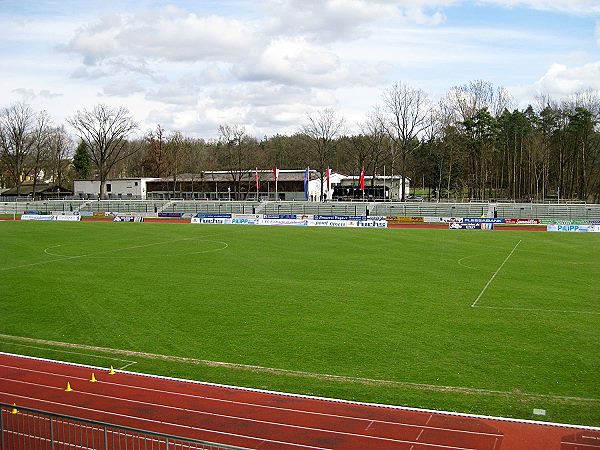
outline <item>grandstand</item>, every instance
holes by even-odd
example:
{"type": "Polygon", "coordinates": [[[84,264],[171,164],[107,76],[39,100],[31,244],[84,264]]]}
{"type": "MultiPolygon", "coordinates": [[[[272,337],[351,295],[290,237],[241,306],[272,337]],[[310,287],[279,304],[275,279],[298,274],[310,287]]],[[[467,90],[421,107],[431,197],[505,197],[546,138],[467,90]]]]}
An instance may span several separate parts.
{"type": "Polygon", "coordinates": [[[26,211],[38,211],[43,213],[58,212],[107,212],[153,214],[162,213],[186,213],[191,214],[204,213],[263,214],[309,214],[332,215],[450,217],[494,217],[533,218],[543,220],[600,220],[600,205],[580,203],[550,204],[536,203],[488,203],[482,202],[460,203],[412,202],[318,202],[270,201],[266,202],[246,201],[144,200],[52,200],[48,201],[14,202],[0,202],[0,214],[22,214],[26,211]]]}

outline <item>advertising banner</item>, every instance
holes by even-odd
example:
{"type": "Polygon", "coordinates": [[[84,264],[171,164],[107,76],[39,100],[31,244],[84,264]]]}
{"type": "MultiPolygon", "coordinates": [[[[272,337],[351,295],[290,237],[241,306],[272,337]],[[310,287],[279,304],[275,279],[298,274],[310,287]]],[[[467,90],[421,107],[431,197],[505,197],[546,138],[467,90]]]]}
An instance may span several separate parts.
{"type": "Polygon", "coordinates": [[[238,216],[231,218],[231,224],[252,225],[254,225],[258,224],[258,220],[256,218],[252,217],[236,217],[238,216]]]}
{"type": "Polygon", "coordinates": [[[541,223],[540,219],[534,219],[514,218],[505,218],[504,221],[505,224],[509,224],[530,225],[539,224],[541,223]]]}
{"type": "Polygon", "coordinates": [[[262,216],[265,219],[296,219],[298,218],[296,214],[266,214],[262,216]]]}
{"type": "Polygon", "coordinates": [[[505,219],[503,218],[489,218],[485,217],[487,218],[463,218],[462,222],[465,223],[495,223],[499,224],[504,223],[505,219]]]}
{"type": "Polygon", "coordinates": [[[596,232],[594,233],[600,232],[600,225],[562,225],[550,224],[546,226],[548,232],[596,232]]]}
{"type": "Polygon", "coordinates": [[[386,220],[390,224],[416,223],[421,223],[425,222],[424,217],[420,217],[396,216],[387,216],[386,220]]]}
{"type": "Polygon", "coordinates": [[[143,217],[141,216],[127,215],[115,215],[113,219],[114,222],[143,222],[143,217]]]}
{"type": "Polygon", "coordinates": [[[369,218],[366,216],[353,216],[333,215],[314,215],[314,220],[333,220],[338,221],[342,220],[357,221],[366,220],[369,218]]]}
{"type": "Polygon", "coordinates": [[[427,216],[423,218],[425,223],[451,223],[456,222],[461,223],[463,222],[463,218],[453,217],[433,217],[427,216]]]}
{"type": "Polygon", "coordinates": [[[183,213],[171,212],[159,212],[158,215],[158,217],[172,218],[181,218],[183,217],[183,213]]]}
{"type": "Polygon", "coordinates": [[[358,227],[379,228],[387,228],[389,223],[385,220],[367,220],[365,221],[358,221],[357,224],[358,227]]]}
{"type": "Polygon", "coordinates": [[[307,220],[295,219],[267,219],[263,218],[258,221],[258,225],[282,226],[307,226],[307,220]]]}
{"type": "Polygon", "coordinates": [[[54,220],[61,221],[80,221],[81,219],[80,215],[70,214],[71,215],[64,214],[60,214],[62,215],[55,215],[56,219],[54,220]]]}
{"type": "Polygon", "coordinates": [[[192,217],[191,219],[191,223],[200,224],[229,224],[233,223],[231,218],[219,217],[192,217]]]}
{"type": "Polygon", "coordinates": [[[589,223],[588,221],[584,220],[569,220],[557,219],[553,219],[547,220],[545,219],[541,221],[542,224],[563,225],[588,225],[589,223]]]}
{"type": "Polygon", "coordinates": [[[198,218],[231,218],[233,214],[227,213],[198,213],[193,216],[193,217],[198,218]]]}
{"type": "Polygon", "coordinates": [[[462,223],[454,222],[449,224],[449,229],[475,230],[482,230],[480,229],[489,230],[493,229],[493,223],[462,223]]]}
{"type": "Polygon", "coordinates": [[[54,215],[49,215],[29,214],[23,214],[20,219],[22,220],[26,220],[47,221],[52,221],[56,220],[54,215]]]}
{"type": "Polygon", "coordinates": [[[21,215],[21,220],[25,220],[48,221],[80,221],[80,215],[48,215],[26,214],[21,215]]]}
{"type": "Polygon", "coordinates": [[[357,227],[357,221],[336,220],[308,220],[306,225],[313,227],[357,227]]]}

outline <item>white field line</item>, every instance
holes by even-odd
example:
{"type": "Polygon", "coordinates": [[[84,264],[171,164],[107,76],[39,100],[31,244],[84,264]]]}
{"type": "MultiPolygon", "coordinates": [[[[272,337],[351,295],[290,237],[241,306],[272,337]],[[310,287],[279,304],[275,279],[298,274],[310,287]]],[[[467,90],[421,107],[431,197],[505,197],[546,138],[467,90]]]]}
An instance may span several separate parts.
{"type": "MultiPolygon", "coordinates": [[[[146,247],[165,244],[185,240],[206,240],[207,237],[220,236],[222,235],[214,233],[194,238],[194,237],[171,240],[161,242],[114,249],[103,252],[98,252],[84,255],[66,256],[54,259],[41,261],[13,266],[0,268],[0,272],[17,269],[30,267],[52,263],[65,261],[87,257],[94,257],[94,255],[146,247]]],[[[186,254],[206,253],[228,249],[228,243],[221,241],[208,241],[213,242],[223,243],[224,247],[217,249],[207,251],[187,253],[186,254]]],[[[47,247],[44,251],[45,254],[52,256],[52,254],[46,251],[64,244],[47,247]]],[[[230,232],[229,234],[240,232],[243,227],[240,227],[241,229],[234,232],[230,232]]]]}
{"type": "MultiPolygon", "coordinates": [[[[399,422],[379,420],[348,415],[335,414],[280,407],[247,402],[243,402],[215,397],[209,397],[202,395],[188,394],[127,384],[111,382],[102,380],[97,383],[108,385],[138,390],[148,392],[154,394],[168,394],[175,397],[181,397],[205,400],[235,405],[241,405],[261,409],[290,412],[298,414],[312,415],[322,417],[369,422],[365,431],[369,429],[373,424],[398,425],[405,427],[412,428],[449,431],[466,434],[493,436],[498,435],[495,433],[491,433],[448,428],[440,426],[431,426],[427,425],[432,416],[430,415],[425,425],[414,424],[410,424],[399,422]]],[[[61,376],[55,373],[0,364],[1,367],[40,374],[61,376]]],[[[88,378],[80,377],[69,377],[74,380],[88,381],[88,378]]]]}
{"type": "MultiPolygon", "coordinates": [[[[4,392],[0,392],[0,394],[10,395],[16,398],[20,398],[38,402],[91,412],[96,413],[100,413],[128,419],[132,419],[150,423],[163,425],[197,431],[208,432],[228,436],[244,438],[261,442],[269,442],[305,448],[324,449],[323,447],[315,447],[270,439],[254,437],[246,435],[232,433],[184,425],[160,420],[156,420],[123,414],[120,414],[109,411],[102,410],[47,400],[4,392]]],[[[53,388],[58,389],[62,390],[62,388],[53,388]]]]}
{"type": "Polygon", "coordinates": [[[460,266],[473,270],[487,272],[483,269],[479,268],[470,266],[470,265],[464,263],[463,261],[474,257],[483,255],[485,253],[481,253],[479,254],[475,254],[466,256],[461,258],[457,261],[460,266]]]}
{"type": "Polygon", "coordinates": [[[492,282],[503,267],[513,254],[522,241],[523,240],[519,240],[512,250],[502,263],[498,268],[493,274],[475,300],[472,304],[471,307],[476,307],[476,306],[480,299],[483,295],[492,282]]]}
{"type": "Polygon", "coordinates": [[[441,392],[454,392],[475,395],[499,396],[511,398],[520,397],[534,399],[542,399],[563,400],[579,402],[600,402],[600,399],[582,397],[545,394],[536,394],[465,387],[436,385],[392,380],[375,379],[318,373],[253,365],[240,364],[191,358],[134,351],[52,341],[0,334],[0,339],[21,341],[66,348],[73,348],[127,356],[145,359],[156,360],[211,367],[217,367],[236,370],[243,370],[260,373],[268,373],[273,375],[297,377],[329,381],[354,383],[366,385],[399,387],[441,392]]]}
{"type": "Polygon", "coordinates": [[[581,314],[585,314],[600,315],[600,312],[592,311],[567,310],[561,310],[538,308],[531,308],[509,307],[485,306],[476,305],[476,308],[496,309],[501,310],[526,311],[534,311],[556,313],[566,313],[581,314]]]}
{"type": "MultiPolygon", "coordinates": [[[[218,248],[193,252],[188,252],[172,254],[167,253],[160,256],[183,256],[215,252],[224,250],[228,247],[228,243],[221,241],[205,239],[187,238],[182,239],[179,239],[148,244],[122,248],[113,249],[105,251],[76,256],[76,257],[122,259],[149,258],[145,255],[127,256],[104,256],[110,253],[116,253],[121,251],[154,246],[183,241],[188,241],[209,242],[221,244],[223,246],[218,248]]],[[[75,256],[72,256],[54,253],[49,251],[51,249],[60,247],[66,244],[60,244],[44,249],[44,253],[51,256],[67,258],[72,258],[75,256]]]]}
{"type": "MultiPolygon", "coordinates": [[[[357,405],[394,410],[407,411],[455,417],[482,419],[496,421],[548,426],[557,427],[568,429],[575,429],[596,431],[600,431],[600,427],[595,427],[582,425],[510,418],[497,416],[491,416],[450,411],[429,409],[385,404],[354,401],[303,394],[299,394],[236,386],[192,380],[137,372],[121,371],[125,374],[150,378],[160,380],[174,381],[180,383],[197,385],[202,386],[210,386],[228,389],[245,391],[263,394],[273,395],[296,398],[316,400],[344,404],[357,405]]],[[[8,353],[0,351],[0,356],[4,355],[10,357],[40,361],[77,367],[82,367],[101,371],[108,368],[64,361],[59,361],[36,357],[8,353]]],[[[592,401],[600,401],[600,399],[595,399],[592,401]]],[[[432,416],[426,422],[427,425],[432,416]]]]}
{"type": "Polygon", "coordinates": [[[0,340],[0,343],[4,343],[9,345],[21,347],[25,348],[29,348],[60,353],[77,355],[96,358],[101,358],[99,359],[118,361],[126,363],[126,364],[117,370],[122,370],[133,365],[137,363],[136,361],[127,360],[123,359],[106,356],[69,351],[60,349],[60,350],[49,348],[16,343],[5,340],[0,340]]]}

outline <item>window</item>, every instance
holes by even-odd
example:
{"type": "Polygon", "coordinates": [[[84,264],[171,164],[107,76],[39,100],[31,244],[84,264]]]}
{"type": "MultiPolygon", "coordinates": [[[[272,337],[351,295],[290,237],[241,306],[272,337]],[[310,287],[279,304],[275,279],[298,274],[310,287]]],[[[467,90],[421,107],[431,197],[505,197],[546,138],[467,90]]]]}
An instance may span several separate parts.
{"type": "Polygon", "coordinates": [[[138,187],[136,186],[138,186],[138,182],[136,182],[138,181],[134,182],[134,186],[138,187]]]}
{"type": "Polygon", "coordinates": [[[106,190],[107,192],[111,192],[111,185],[109,182],[106,186],[106,190]]]}

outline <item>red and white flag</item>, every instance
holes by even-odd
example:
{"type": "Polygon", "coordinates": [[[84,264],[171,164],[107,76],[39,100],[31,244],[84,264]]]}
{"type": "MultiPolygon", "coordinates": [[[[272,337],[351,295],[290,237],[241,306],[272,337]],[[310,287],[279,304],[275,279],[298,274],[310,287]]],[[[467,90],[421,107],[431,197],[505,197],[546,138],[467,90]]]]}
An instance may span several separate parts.
{"type": "Polygon", "coordinates": [[[365,181],[364,166],[363,166],[361,171],[360,178],[360,188],[364,195],[365,185],[365,181]]]}
{"type": "Polygon", "coordinates": [[[275,182],[275,188],[276,194],[278,191],[278,185],[279,169],[276,167],[274,167],[273,171],[275,182]]]}
{"type": "Polygon", "coordinates": [[[328,167],[327,166],[326,173],[326,181],[327,191],[331,190],[330,189],[330,179],[331,169],[328,167]]]}

